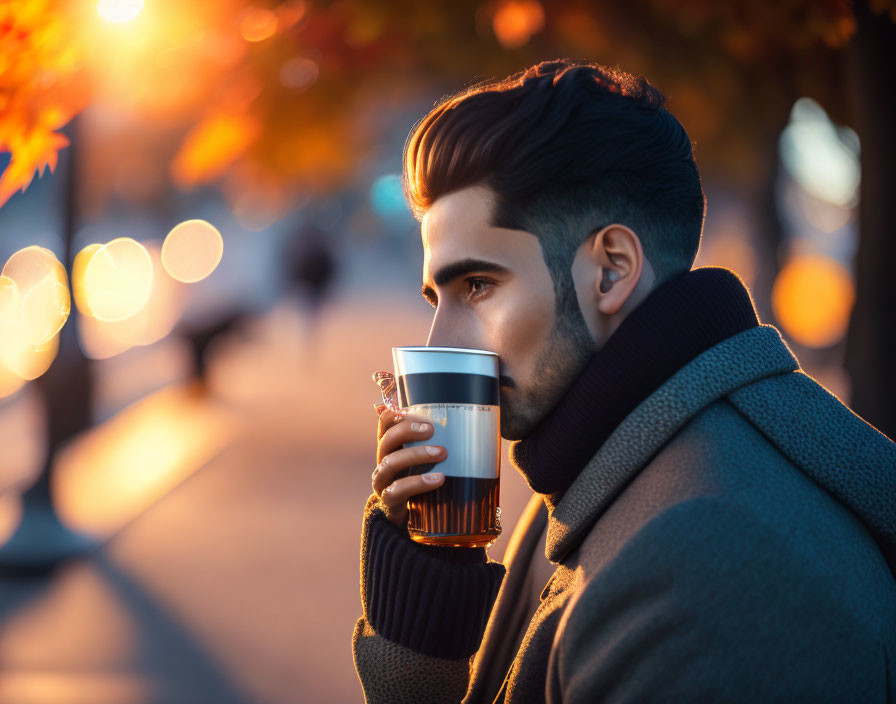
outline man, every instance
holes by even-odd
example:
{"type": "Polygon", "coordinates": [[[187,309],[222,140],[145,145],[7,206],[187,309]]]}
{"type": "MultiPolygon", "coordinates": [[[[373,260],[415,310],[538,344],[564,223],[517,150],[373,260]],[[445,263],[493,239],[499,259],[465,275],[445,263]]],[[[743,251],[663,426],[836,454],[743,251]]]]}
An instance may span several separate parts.
{"type": "Polygon", "coordinates": [[[422,225],[424,295],[436,309],[428,344],[489,349],[500,355],[502,436],[512,440],[511,460],[536,493],[510,540],[505,566],[488,558],[484,549],[425,546],[409,540],[406,499],[441,485],[439,473],[396,478],[402,469],[446,458],[446,448],[401,445],[433,434],[417,417],[380,412],[378,458],[362,526],[361,583],[363,614],[352,635],[355,664],[368,702],[556,703],[674,701],[896,701],[896,446],[804,373],[774,326],[759,324],[749,292],[730,270],[692,267],[702,231],[705,203],[688,136],[647,81],[605,67],[558,61],[542,63],[502,81],[477,85],[441,102],[415,126],[405,149],[406,193],[422,225]]]}

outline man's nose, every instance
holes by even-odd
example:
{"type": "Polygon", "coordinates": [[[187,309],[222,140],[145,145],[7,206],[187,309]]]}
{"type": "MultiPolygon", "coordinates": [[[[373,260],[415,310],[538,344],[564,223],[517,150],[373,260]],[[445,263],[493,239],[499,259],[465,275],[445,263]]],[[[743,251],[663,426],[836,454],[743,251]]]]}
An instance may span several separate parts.
{"type": "Polygon", "coordinates": [[[437,312],[432,323],[426,345],[434,347],[438,346],[451,347],[476,348],[476,342],[468,331],[447,316],[441,315],[437,312]]]}

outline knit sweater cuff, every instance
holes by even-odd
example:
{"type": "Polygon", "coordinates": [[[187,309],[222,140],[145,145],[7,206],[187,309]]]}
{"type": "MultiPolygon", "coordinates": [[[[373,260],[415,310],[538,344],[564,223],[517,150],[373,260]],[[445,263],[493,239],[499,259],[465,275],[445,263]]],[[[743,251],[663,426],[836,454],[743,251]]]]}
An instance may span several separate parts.
{"type": "Polygon", "coordinates": [[[395,526],[383,513],[374,494],[368,500],[362,533],[361,572],[364,616],[378,634],[413,650],[433,657],[456,659],[473,655],[478,649],[495,599],[505,573],[505,565],[488,559],[484,548],[459,548],[422,545],[411,540],[406,529],[395,526]]]}

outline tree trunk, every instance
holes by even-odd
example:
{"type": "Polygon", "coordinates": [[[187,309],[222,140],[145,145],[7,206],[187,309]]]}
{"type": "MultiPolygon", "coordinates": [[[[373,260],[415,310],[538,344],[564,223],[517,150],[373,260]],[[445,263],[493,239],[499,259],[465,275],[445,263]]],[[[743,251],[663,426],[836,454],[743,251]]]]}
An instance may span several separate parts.
{"type": "MultiPolygon", "coordinates": [[[[22,516],[16,530],[0,550],[0,571],[17,574],[46,572],[66,560],[84,553],[97,544],[88,537],[72,531],[62,523],[55,509],[52,494],[52,473],[56,452],[70,440],[92,424],[92,388],[89,361],[83,353],[78,341],[76,325],[77,312],[73,302],[71,316],[61,330],[57,357],[46,372],[33,382],[42,395],[46,425],[46,454],[41,472],[34,484],[24,492],[22,516]]],[[[70,273],[74,256],[74,240],[77,223],[77,175],[76,148],[77,144],[77,116],[68,126],[72,146],[64,156],[67,165],[64,201],[63,264],[70,273]]]]}
{"type": "Polygon", "coordinates": [[[861,183],[859,213],[859,243],[855,263],[857,295],[848,330],[845,365],[851,377],[852,391],[850,403],[854,411],[890,438],[896,438],[896,286],[893,275],[896,264],[896,193],[893,186],[896,179],[896,101],[893,90],[893,78],[896,65],[896,27],[886,14],[879,15],[869,12],[866,0],[856,0],[857,32],[847,52],[855,127],[861,141],[861,183]]]}

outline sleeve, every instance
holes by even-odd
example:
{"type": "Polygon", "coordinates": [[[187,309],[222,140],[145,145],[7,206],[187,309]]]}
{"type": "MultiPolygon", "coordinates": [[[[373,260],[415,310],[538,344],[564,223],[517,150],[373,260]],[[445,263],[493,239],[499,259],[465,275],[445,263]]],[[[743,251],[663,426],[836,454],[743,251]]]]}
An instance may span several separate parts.
{"type": "Polygon", "coordinates": [[[675,509],[646,526],[570,603],[558,627],[559,641],[548,666],[547,702],[568,704],[697,701],[732,702],[858,702],[879,700],[886,666],[883,649],[844,607],[836,575],[823,574],[803,552],[794,550],[793,544],[739,509],[702,500],[675,509]]]}
{"type": "Polygon", "coordinates": [[[354,663],[368,704],[396,704],[407,703],[458,704],[464,698],[469,683],[471,659],[479,647],[487,621],[505,573],[504,565],[488,558],[484,548],[450,548],[422,545],[411,540],[407,532],[391,523],[380,508],[376,494],[372,494],[367,501],[362,525],[361,546],[361,587],[362,617],[356,622],[352,643],[354,663]]]}

